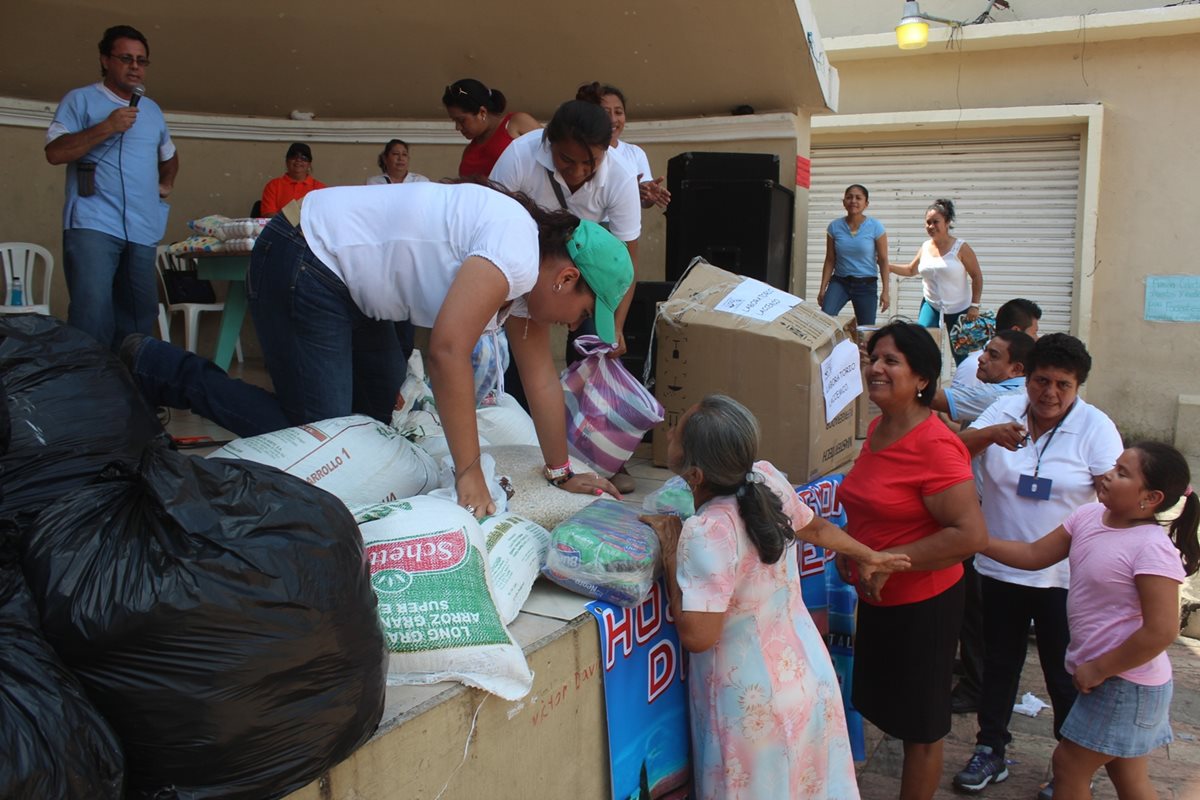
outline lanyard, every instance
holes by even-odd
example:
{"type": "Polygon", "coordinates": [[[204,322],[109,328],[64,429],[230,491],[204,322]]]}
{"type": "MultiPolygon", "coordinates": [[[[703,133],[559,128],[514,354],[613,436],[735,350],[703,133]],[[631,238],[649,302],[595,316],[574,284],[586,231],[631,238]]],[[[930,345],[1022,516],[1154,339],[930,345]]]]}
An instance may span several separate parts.
{"type": "MultiPolygon", "coordinates": [[[[1040,468],[1040,463],[1054,436],[1061,425],[1073,410],[1075,404],[1073,401],[1072,405],[1054,427],[1049,431],[1045,441],[1040,451],[1037,450],[1036,445],[1032,448],[1036,456],[1035,468],[1033,477],[1037,479],[1040,468]]],[[[1030,407],[1027,405],[1026,416],[1027,428],[1030,428],[1030,407]]]]}

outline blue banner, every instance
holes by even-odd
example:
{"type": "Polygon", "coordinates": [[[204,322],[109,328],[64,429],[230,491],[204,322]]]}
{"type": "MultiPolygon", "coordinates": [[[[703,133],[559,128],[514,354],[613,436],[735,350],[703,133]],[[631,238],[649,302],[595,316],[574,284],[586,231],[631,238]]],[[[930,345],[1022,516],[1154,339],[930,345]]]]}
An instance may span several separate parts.
{"type": "MultiPolygon", "coordinates": [[[[853,647],[857,602],[856,591],[842,581],[833,561],[834,553],[807,543],[801,543],[798,554],[803,599],[818,629],[825,639],[841,689],[853,759],[860,762],[866,758],[865,735],[862,716],[855,710],[851,701],[853,666],[853,647]]],[[[836,494],[844,476],[835,474],[796,488],[799,498],[819,516],[844,529],[847,524],[847,515],[836,494]]]]}
{"type": "Polygon", "coordinates": [[[685,655],[669,612],[666,591],[661,580],[655,584],[648,599],[638,608],[624,608],[596,600],[587,606],[599,624],[601,660],[607,719],[612,793],[613,800],[675,800],[687,797],[691,782],[690,743],[685,655]]]}

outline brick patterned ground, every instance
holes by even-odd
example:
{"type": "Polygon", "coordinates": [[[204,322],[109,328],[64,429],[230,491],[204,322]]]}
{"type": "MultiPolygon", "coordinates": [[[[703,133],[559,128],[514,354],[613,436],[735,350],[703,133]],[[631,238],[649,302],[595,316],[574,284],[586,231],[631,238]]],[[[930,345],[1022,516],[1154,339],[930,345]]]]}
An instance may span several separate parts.
{"type": "MultiPolygon", "coordinates": [[[[1200,800],[1200,641],[1180,637],[1169,649],[1175,682],[1171,715],[1176,741],[1151,755],[1150,771],[1161,800],[1200,800]]],[[[1008,750],[1010,776],[1005,782],[990,786],[977,796],[989,800],[1033,800],[1046,775],[1050,757],[1055,745],[1050,711],[1047,707],[1035,719],[1015,714],[1011,728],[1014,739],[1008,750]]],[[[899,793],[902,751],[900,743],[867,725],[867,760],[859,765],[859,786],[863,800],[893,800],[899,793]]],[[[943,777],[935,797],[939,800],[968,797],[952,789],[951,779],[966,763],[973,751],[976,728],[974,715],[955,715],[952,733],[946,741],[943,777]]],[[[1042,682],[1036,648],[1030,646],[1019,693],[1030,691],[1047,703],[1048,697],[1042,682]]],[[[1102,770],[1097,776],[1093,796],[1095,800],[1116,800],[1116,792],[1102,770]]]]}

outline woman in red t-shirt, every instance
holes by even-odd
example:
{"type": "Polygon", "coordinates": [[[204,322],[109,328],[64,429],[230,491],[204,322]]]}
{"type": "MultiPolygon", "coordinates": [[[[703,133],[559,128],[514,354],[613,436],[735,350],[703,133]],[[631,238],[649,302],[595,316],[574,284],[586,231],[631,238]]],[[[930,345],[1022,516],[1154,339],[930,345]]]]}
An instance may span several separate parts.
{"type": "Polygon", "coordinates": [[[495,89],[490,89],[477,79],[460,79],[446,87],[442,101],[458,132],[471,141],[464,150],[459,169],[460,177],[489,176],[497,159],[514,139],[541,126],[531,115],[523,112],[515,112],[505,115],[506,99],[503,93],[495,89]]]}
{"type": "Polygon", "coordinates": [[[941,367],[941,352],[931,336],[919,325],[896,322],[879,329],[867,342],[870,364],[865,373],[869,397],[883,412],[872,422],[862,452],[838,492],[848,517],[847,532],[870,548],[909,555],[913,563],[911,571],[859,581],[853,562],[838,556],[838,570],[848,583],[856,584],[860,595],[852,697],[855,708],[885,733],[904,741],[902,796],[930,799],[936,790],[943,766],[942,740],[951,728],[950,694],[953,664],[964,602],[963,560],[987,545],[987,531],[976,496],[968,451],[930,409],[941,367]]]}

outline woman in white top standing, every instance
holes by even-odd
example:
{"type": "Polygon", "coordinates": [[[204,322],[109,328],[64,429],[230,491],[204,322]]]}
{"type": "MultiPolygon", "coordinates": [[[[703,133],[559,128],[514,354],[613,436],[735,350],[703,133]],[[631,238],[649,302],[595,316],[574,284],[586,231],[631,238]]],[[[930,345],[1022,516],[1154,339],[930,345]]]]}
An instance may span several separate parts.
{"type": "MultiPolygon", "coordinates": [[[[949,199],[937,199],[928,209],[925,216],[925,229],[930,238],[923,244],[909,265],[889,264],[890,272],[909,278],[919,273],[923,283],[923,299],[917,323],[924,327],[937,327],[942,317],[948,333],[962,315],[971,322],[979,316],[979,306],[983,285],[982,273],[975,253],[967,243],[950,235],[955,215],[954,203],[949,199]]],[[[966,357],[965,352],[962,356],[954,355],[956,364],[966,357]]]]}
{"type": "Polygon", "coordinates": [[[399,139],[391,139],[379,155],[377,161],[381,174],[370,177],[366,182],[367,185],[429,182],[426,176],[409,171],[410,148],[407,143],[399,139]]]}
{"type": "Polygon", "coordinates": [[[626,101],[623,92],[615,86],[593,82],[579,86],[575,99],[598,104],[608,115],[613,128],[610,144],[610,156],[620,160],[637,179],[642,208],[648,209],[656,205],[664,210],[670,202],[670,193],[663,185],[664,177],[654,178],[645,152],[641,147],[621,140],[626,121],[626,101]]]}

